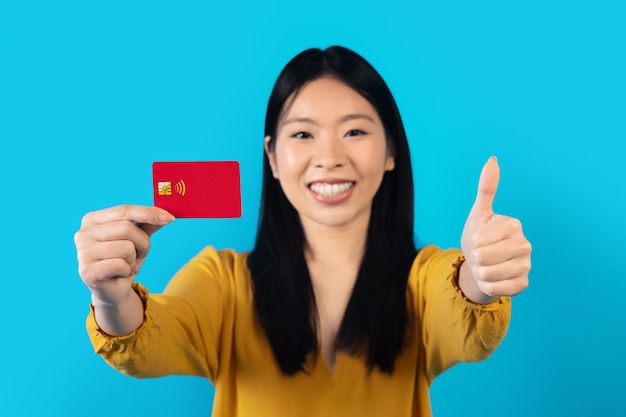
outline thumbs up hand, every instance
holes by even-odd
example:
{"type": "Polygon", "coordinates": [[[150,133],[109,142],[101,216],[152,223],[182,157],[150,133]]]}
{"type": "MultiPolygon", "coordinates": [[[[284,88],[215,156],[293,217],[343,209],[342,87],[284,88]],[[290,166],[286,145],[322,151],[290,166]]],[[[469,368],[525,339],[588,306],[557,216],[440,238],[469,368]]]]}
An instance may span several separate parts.
{"type": "Polygon", "coordinates": [[[530,256],[531,252],[531,244],[523,234],[521,222],[516,218],[495,214],[492,207],[499,181],[500,171],[496,157],[491,157],[483,167],[480,177],[476,199],[465,224],[461,239],[461,247],[466,259],[461,266],[459,276],[459,285],[465,296],[473,302],[482,304],[492,302],[500,296],[513,296],[519,294],[528,286],[528,276],[531,266],[530,256]]]}

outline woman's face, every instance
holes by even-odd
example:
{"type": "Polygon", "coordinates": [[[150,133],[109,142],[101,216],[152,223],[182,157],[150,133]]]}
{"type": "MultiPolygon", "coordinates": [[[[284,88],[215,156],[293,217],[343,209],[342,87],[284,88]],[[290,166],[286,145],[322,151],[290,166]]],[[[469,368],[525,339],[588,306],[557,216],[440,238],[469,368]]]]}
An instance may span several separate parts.
{"type": "Polygon", "coordinates": [[[354,90],[335,78],[325,77],[306,84],[295,97],[287,101],[277,128],[277,135],[273,152],[269,148],[269,137],[265,137],[265,147],[275,178],[279,180],[284,193],[298,212],[303,226],[347,227],[362,222],[365,226],[369,223],[372,201],[382,181],[384,173],[394,168],[394,159],[388,148],[383,125],[376,111],[368,101],[354,90]]]}

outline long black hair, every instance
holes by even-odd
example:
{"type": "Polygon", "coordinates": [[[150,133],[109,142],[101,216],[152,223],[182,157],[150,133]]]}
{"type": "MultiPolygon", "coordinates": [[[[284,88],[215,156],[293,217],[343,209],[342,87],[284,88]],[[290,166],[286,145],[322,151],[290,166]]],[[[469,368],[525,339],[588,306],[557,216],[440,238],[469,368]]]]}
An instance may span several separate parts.
{"type": "MultiPolygon", "coordinates": [[[[276,81],[268,102],[264,136],[270,136],[269,148],[273,151],[276,141],[277,127],[286,102],[297,94],[306,83],[327,76],[334,77],[359,93],[375,107],[384,126],[389,148],[395,158],[395,168],[385,173],[380,187],[373,200],[363,259],[336,341],[336,348],[348,354],[364,358],[367,367],[370,371],[377,366],[382,372],[393,373],[395,359],[402,350],[407,335],[408,315],[406,301],[406,287],[409,270],[417,252],[413,236],[413,180],[409,149],[404,127],[395,101],[385,81],[365,59],[353,51],[339,46],[324,49],[308,49],[298,54],[283,68],[276,81]]],[[[304,255],[304,232],[297,212],[287,199],[278,181],[273,177],[267,155],[264,155],[261,204],[258,230],[255,245],[247,260],[252,278],[256,313],[273,351],[275,358],[283,373],[289,375],[307,371],[307,361],[318,359],[317,309],[311,281],[304,255]]]]}

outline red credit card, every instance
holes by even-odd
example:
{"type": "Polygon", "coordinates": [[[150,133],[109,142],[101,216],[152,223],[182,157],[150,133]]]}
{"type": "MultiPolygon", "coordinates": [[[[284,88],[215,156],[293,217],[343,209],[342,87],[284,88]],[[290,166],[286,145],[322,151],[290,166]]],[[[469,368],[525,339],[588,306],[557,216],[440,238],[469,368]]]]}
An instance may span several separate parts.
{"type": "Polygon", "coordinates": [[[154,162],[152,166],[153,173],[154,205],[166,210],[176,217],[181,218],[230,218],[241,217],[242,213],[239,163],[235,161],[213,161],[211,162],[154,162]]]}

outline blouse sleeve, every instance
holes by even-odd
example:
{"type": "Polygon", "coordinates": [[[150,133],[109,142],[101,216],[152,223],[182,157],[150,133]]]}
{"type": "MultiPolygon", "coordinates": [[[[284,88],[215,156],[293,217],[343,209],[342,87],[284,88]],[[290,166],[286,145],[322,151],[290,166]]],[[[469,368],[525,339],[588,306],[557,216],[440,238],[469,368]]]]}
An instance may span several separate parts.
{"type": "Polygon", "coordinates": [[[87,319],[87,331],[96,353],[103,357],[108,364],[123,373],[136,377],[157,377],[167,375],[193,375],[206,377],[214,381],[217,375],[222,352],[230,350],[229,346],[232,342],[232,335],[234,304],[234,285],[233,256],[226,252],[218,252],[211,248],[206,248],[179,271],[171,280],[162,294],[149,294],[146,287],[134,282],[133,287],[144,303],[144,321],[138,329],[125,336],[113,337],[103,332],[95,321],[93,305],[87,319]]]}
{"type": "Polygon", "coordinates": [[[461,251],[457,249],[443,250],[434,246],[427,246],[419,252],[411,271],[409,286],[415,289],[414,299],[416,311],[421,327],[421,333],[429,384],[438,375],[458,362],[476,362],[487,358],[495,349],[503,339],[507,331],[510,319],[511,303],[510,297],[501,297],[488,304],[476,304],[465,297],[458,285],[459,268],[464,259],[461,251]]]}

